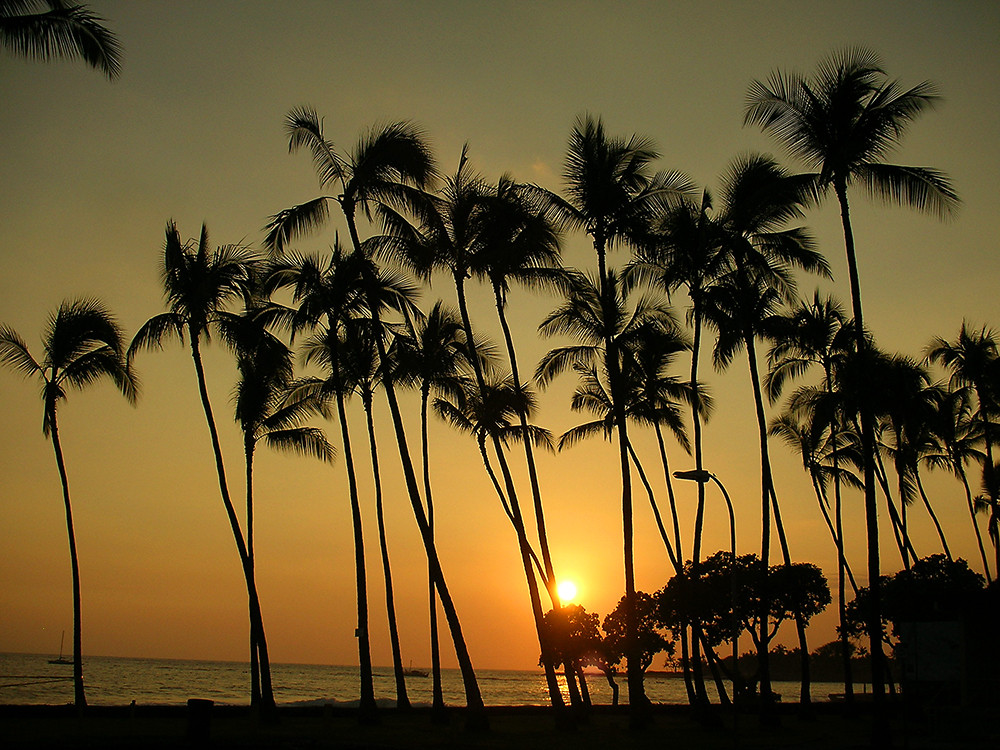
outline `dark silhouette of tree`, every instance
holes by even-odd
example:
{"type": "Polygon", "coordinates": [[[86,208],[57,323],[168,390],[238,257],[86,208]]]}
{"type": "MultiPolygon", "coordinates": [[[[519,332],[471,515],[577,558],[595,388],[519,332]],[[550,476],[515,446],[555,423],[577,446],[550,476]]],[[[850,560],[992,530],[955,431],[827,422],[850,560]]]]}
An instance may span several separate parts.
{"type": "Polygon", "coordinates": [[[347,378],[361,398],[365,413],[372,467],[380,551],[383,575],[396,695],[396,708],[402,710],[409,709],[411,705],[407,695],[395,607],[391,568],[384,515],[382,486],[374,419],[374,392],[381,382],[381,368],[373,338],[375,334],[370,321],[355,318],[345,328],[345,342],[340,355],[347,378]]]}
{"type": "Polygon", "coordinates": [[[640,669],[645,672],[652,663],[656,654],[666,651],[669,657],[674,652],[674,643],[666,639],[658,629],[658,621],[656,617],[656,601],[652,595],[637,590],[635,600],[631,607],[627,606],[624,599],[620,600],[613,611],[604,617],[602,625],[605,636],[603,640],[605,655],[610,665],[615,666],[624,658],[628,658],[630,649],[634,649],[638,657],[640,669]],[[631,643],[632,638],[627,629],[626,618],[629,610],[635,613],[637,624],[635,643],[631,643]]]}
{"type": "Polygon", "coordinates": [[[66,400],[69,389],[81,389],[102,378],[111,379],[129,402],[134,404],[137,398],[138,381],[125,359],[122,332],[112,315],[103,304],[95,300],[84,299],[63,302],[47,323],[42,336],[44,356],[37,361],[19,334],[6,325],[0,325],[0,364],[29,377],[36,377],[40,380],[43,404],[43,434],[51,440],[62,488],[71,562],[74,621],[73,652],[74,703],[79,713],[86,707],[82,660],[82,614],[80,574],[67,473],[58,429],[57,412],[60,402],[66,400]]]}
{"type": "MultiPolygon", "coordinates": [[[[244,308],[254,305],[255,278],[260,262],[247,248],[231,245],[210,251],[207,227],[203,224],[199,241],[183,243],[176,226],[171,220],[167,226],[161,272],[161,279],[169,311],[155,316],[146,322],[135,335],[128,349],[129,361],[141,349],[160,349],[165,341],[175,337],[182,342],[187,339],[195,369],[202,405],[210,435],[221,495],[237,548],[248,592],[251,634],[259,636],[259,650],[267,651],[262,642],[264,631],[259,599],[252,573],[249,551],[229,491],[219,436],[210,401],[201,353],[202,340],[209,341],[213,330],[235,349],[240,349],[246,328],[239,314],[228,309],[233,303],[242,302],[244,308]]],[[[267,684],[262,684],[261,710],[269,715],[275,707],[273,694],[267,684]]]]}
{"type": "MultiPolygon", "coordinates": [[[[285,121],[291,152],[304,147],[310,149],[322,189],[332,188],[334,192],[280,212],[269,221],[265,244],[273,253],[280,254],[288,242],[325,224],[329,217],[329,204],[338,203],[345,218],[355,253],[372,252],[378,246],[392,256],[394,244],[376,245],[364,252],[357,225],[357,213],[360,208],[365,218],[376,218],[398,229],[407,223],[399,211],[418,211],[427,204],[425,189],[435,178],[434,163],[422,132],[411,124],[400,122],[374,128],[362,137],[353,150],[342,154],[323,134],[322,122],[314,110],[304,107],[291,110],[285,121]]],[[[391,374],[383,371],[383,388],[389,408],[401,461],[408,498],[418,526],[452,638],[466,693],[468,723],[471,727],[484,728],[488,726],[481,695],[455,606],[448,590],[426,518],[391,374]]],[[[381,306],[377,301],[369,300],[369,312],[377,330],[381,327],[381,306]]],[[[386,344],[377,334],[375,341],[380,361],[386,361],[386,344]]],[[[374,276],[374,266],[367,275],[374,276]]],[[[376,285],[368,284],[373,293],[376,285]]]]}
{"type": "MultiPolygon", "coordinates": [[[[255,317],[257,309],[250,309],[245,314],[243,324],[247,330],[240,335],[241,346],[237,349],[236,358],[239,376],[233,395],[236,422],[242,430],[246,473],[246,542],[249,574],[255,581],[254,524],[254,458],[257,445],[261,442],[273,449],[313,457],[331,463],[334,457],[334,450],[320,429],[300,424],[312,413],[308,402],[285,402],[294,375],[292,353],[283,343],[268,332],[255,317]]],[[[266,685],[264,692],[272,693],[270,668],[265,635],[250,630],[251,705],[256,708],[261,698],[261,682],[266,685]]]]}
{"type": "MultiPolygon", "coordinates": [[[[754,400],[761,460],[762,560],[765,566],[769,564],[772,511],[785,564],[792,564],[781,518],[771,468],[767,435],[767,427],[755,339],[769,336],[771,323],[781,303],[795,299],[795,283],[790,271],[797,268],[829,275],[827,264],[812,248],[812,239],[803,228],[783,228],[790,220],[801,218],[804,199],[804,179],[790,176],[768,156],[751,154],[734,160],[722,181],[722,199],[718,220],[722,236],[723,251],[729,258],[729,269],[706,290],[705,318],[719,332],[713,358],[718,369],[724,369],[741,348],[747,355],[754,400]]],[[[805,642],[805,628],[801,618],[796,617],[796,628],[803,660],[801,703],[809,703],[808,649],[805,642]]],[[[771,695],[766,651],[760,653],[762,694],[771,695]]],[[[762,632],[767,630],[768,604],[762,600],[760,618],[762,632]]],[[[769,709],[766,700],[761,704],[765,715],[769,709]]],[[[757,642],[766,648],[767,640],[762,637],[757,642]]]]}
{"type": "Polygon", "coordinates": [[[0,43],[19,56],[35,60],[48,61],[56,58],[81,59],[89,66],[100,71],[110,79],[116,79],[120,72],[122,51],[116,35],[103,25],[103,19],[92,12],[85,5],[59,0],[0,0],[0,43]]]}
{"type": "MultiPolygon", "coordinates": [[[[560,233],[551,211],[531,190],[505,176],[482,194],[478,225],[478,240],[470,271],[484,277],[492,288],[494,300],[506,347],[513,380],[518,388],[526,388],[520,376],[513,339],[506,313],[508,296],[512,282],[533,290],[561,289],[565,283],[565,275],[560,264],[560,233]]],[[[560,607],[556,576],[548,543],[541,492],[531,440],[522,440],[532,496],[539,544],[550,599],[555,610],[560,607]]],[[[522,431],[528,431],[528,415],[522,412],[518,415],[522,431]]]]}
{"type": "MultiPolygon", "coordinates": [[[[605,309],[603,317],[609,320],[616,315],[617,292],[609,281],[611,274],[607,264],[607,253],[619,246],[636,246],[648,241],[652,221],[691,187],[685,177],[675,172],[653,172],[652,163],[658,156],[651,141],[643,137],[615,138],[607,134],[601,121],[588,115],[578,119],[570,136],[563,172],[565,198],[550,196],[553,205],[567,226],[582,229],[590,237],[597,257],[599,298],[605,309]]],[[[615,418],[622,489],[623,547],[627,633],[634,634],[638,623],[631,609],[635,601],[632,495],[625,405],[619,368],[619,357],[612,337],[614,328],[606,325],[604,345],[605,367],[616,414],[615,418]]],[[[639,654],[635,649],[626,661],[632,724],[641,726],[646,720],[647,701],[643,685],[643,671],[638,664],[639,654]]]]}
{"type": "MultiPolygon", "coordinates": [[[[937,336],[927,348],[927,360],[943,364],[950,372],[949,382],[953,391],[965,385],[972,388],[978,403],[973,418],[984,442],[985,455],[983,460],[984,486],[987,491],[984,497],[991,510],[989,524],[990,529],[996,529],[1000,523],[1000,496],[988,490],[997,485],[996,477],[991,476],[996,462],[993,449],[1000,431],[996,420],[1000,419],[1000,344],[994,331],[984,326],[978,331],[972,329],[963,321],[959,334],[953,342],[937,336]]],[[[1000,579],[1000,535],[991,532],[996,557],[994,569],[1000,579]]],[[[986,570],[987,579],[990,573],[986,570]]]]}
{"type": "MultiPolygon", "coordinates": [[[[481,177],[474,172],[469,164],[467,146],[462,151],[455,174],[446,179],[438,194],[434,195],[415,232],[407,225],[397,226],[393,233],[403,247],[412,266],[426,277],[436,268],[447,272],[454,280],[459,310],[467,342],[475,342],[475,336],[467,304],[466,282],[473,272],[473,265],[484,241],[484,215],[491,209],[496,211],[496,201],[487,201],[489,191],[481,177]]],[[[517,492],[505,453],[497,435],[490,433],[489,437],[493,444],[517,538],[522,565],[527,581],[530,605],[538,639],[545,637],[542,625],[543,612],[536,578],[531,565],[531,549],[517,492]]],[[[558,709],[563,703],[553,667],[545,666],[545,674],[551,702],[558,709]]],[[[471,357],[470,362],[475,383],[484,392],[487,385],[483,364],[478,357],[471,357]]],[[[540,644],[543,654],[547,650],[540,644]]]]}
{"type": "MultiPolygon", "coordinates": [[[[469,365],[464,328],[458,315],[438,301],[427,316],[417,320],[407,319],[406,328],[394,337],[391,353],[395,380],[405,385],[411,385],[419,390],[420,400],[422,465],[427,519],[432,539],[435,531],[434,507],[430,474],[430,451],[428,431],[428,409],[431,392],[456,393],[460,387],[460,379],[469,365]]],[[[430,640],[432,669],[432,704],[438,714],[444,709],[437,618],[437,600],[433,580],[429,577],[430,640]]]]}
{"type": "Polygon", "coordinates": [[[360,712],[363,721],[373,720],[376,710],[370,643],[364,539],[357,477],[347,417],[346,401],[355,390],[355,383],[346,368],[344,350],[348,329],[356,318],[372,318],[369,304],[373,301],[381,305],[400,307],[410,304],[416,290],[402,278],[382,276],[363,254],[346,251],[335,241],[328,259],[311,256],[275,262],[266,286],[270,290],[291,288],[293,302],[299,309],[288,313],[287,320],[293,336],[305,328],[316,331],[305,344],[305,362],[318,364],[324,369],[324,377],[304,380],[299,387],[303,399],[312,398],[320,404],[334,401],[341,432],[344,461],[347,474],[354,540],[358,643],[361,681],[360,712]],[[373,281],[381,284],[377,290],[368,287],[373,281]]]}
{"type": "MultiPolygon", "coordinates": [[[[755,81],[748,92],[745,123],[758,125],[774,134],[794,155],[804,160],[815,172],[817,194],[833,189],[839,203],[845,239],[857,350],[863,356],[867,348],[858,268],[848,202],[848,187],[859,184],[878,199],[944,215],[950,214],[959,201],[947,178],[936,170],[920,167],[907,167],[883,163],[883,158],[900,142],[910,123],[937,100],[933,86],[926,81],[906,91],[887,75],[874,51],[851,47],[822,61],[813,77],[775,73],[765,82],[755,81]]],[[[869,579],[873,582],[870,634],[872,641],[872,678],[876,707],[881,710],[884,692],[881,668],[878,581],[879,572],[878,527],[875,479],[875,426],[870,403],[864,402],[861,411],[861,433],[867,533],[869,579]]]]}
{"type": "MultiPolygon", "coordinates": [[[[706,189],[698,202],[686,198],[668,208],[664,214],[653,219],[653,241],[637,248],[632,270],[641,276],[650,276],[670,294],[684,286],[692,303],[687,318],[693,331],[689,385],[691,396],[693,445],[696,471],[704,471],[703,422],[707,417],[708,395],[698,376],[704,318],[704,290],[727,268],[728,256],[723,251],[722,234],[710,214],[713,199],[706,189]]],[[[698,644],[697,623],[694,623],[693,640],[690,647],[686,631],[680,633],[684,674],[690,703],[707,702],[698,644]],[[690,658],[689,650],[693,646],[695,659],[690,658]]],[[[700,560],[705,509],[705,483],[698,482],[692,558],[696,562],[700,560]]],[[[683,560],[681,541],[675,537],[679,558],[683,560]]]]}

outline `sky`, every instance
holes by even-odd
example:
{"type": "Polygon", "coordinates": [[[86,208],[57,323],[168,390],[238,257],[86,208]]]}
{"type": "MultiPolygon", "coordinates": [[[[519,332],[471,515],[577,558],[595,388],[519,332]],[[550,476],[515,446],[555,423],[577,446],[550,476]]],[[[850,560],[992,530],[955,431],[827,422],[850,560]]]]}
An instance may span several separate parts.
{"type": "MultiPolygon", "coordinates": [[[[1000,112],[992,101],[1000,80],[1000,7],[991,2],[452,2],[92,1],[90,6],[118,36],[125,50],[121,77],[113,83],[78,62],[29,63],[0,49],[0,320],[15,329],[37,353],[46,318],[65,299],[96,296],[112,309],[129,336],[164,307],[158,272],[166,221],[173,219],[185,239],[207,224],[212,244],[259,244],[269,215],[320,194],[308,154],[289,155],[282,122],[290,108],[309,104],[324,118],[327,137],[347,148],[372,124],[406,119],[424,128],[443,172],[453,172],[465,142],[476,170],[493,180],[503,173],[559,191],[566,141],[578,115],[597,114],[613,135],[643,134],[657,142],[660,168],[683,170],[696,184],[713,188],[732,159],[751,150],[773,153],[792,169],[802,168],[765,135],[741,124],[748,84],[777,70],[809,72],[824,55],[849,45],[869,46],[904,85],[935,81],[943,101],[914,124],[893,162],[939,168],[950,176],[964,204],[951,221],[871,204],[859,192],[852,202],[866,319],[882,348],[919,358],[932,336],[954,337],[962,323],[1000,325],[997,168],[1000,164],[1000,112]]],[[[246,590],[222,503],[190,356],[177,343],[136,358],[144,390],[134,409],[107,382],[70,395],[59,411],[82,571],[84,654],[241,661],[246,653],[246,590]]],[[[278,662],[356,665],[353,553],[345,467],[260,451],[256,464],[256,546],[258,581],[271,659],[278,662]]],[[[36,385],[5,369],[0,372],[0,651],[51,653],[72,624],[70,565],[59,482],[36,385]]],[[[436,421],[430,429],[439,552],[475,666],[534,669],[539,655],[516,545],[471,439],[436,421]]],[[[579,604],[604,616],[623,594],[620,488],[614,447],[597,440],[539,460],[542,489],[557,576],[577,583],[579,604]]],[[[726,484],[736,507],[739,552],[760,551],[759,462],[745,358],[720,375],[705,358],[702,367],[717,407],[706,429],[706,466],[726,484]]],[[[404,662],[429,664],[424,556],[406,497],[384,405],[378,404],[388,530],[404,662]]],[[[785,447],[772,446],[778,495],[793,559],[821,565],[835,590],[835,551],[799,462],[785,447]]],[[[228,354],[214,343],[205,357],[234,498],[243,494],[241,445],[229,402],[235,371],[228,354]]],[[[362,484],[373,662],[391,665],[371,484],[362,484]]],[[[938,471],[927,482],[953,551],[981,570],[960,484],[938,471]]],[[[839,213],[830,202],[804,219],[833,268],[834,281],[799,280],[803,296],[819,289],[849,300],[839,213]]],[[[558,301],[516,289],[510,303],[521,370],[529,370],[557,340],[538,339],[536,327],[558,301]]],[[[645,497],[636,489],[636,587],[652,593],[671,575],[645,497]]],[[[582,419],[567,408],[574,382],[566,375],[543,393],[537,423],[559,435],[582,419]]],[[[709,488],[705,553],[728,547],[729,529],[722,498],[709,488]]],[[[865,582],[861,498],[848,497],[848,555],[865,582]]],[[[941,551],[925,513],[911,513],[913,542],[920,556],[941,551]]],[[[596,264],[584,235],[565,237],[565,264],[589,270],[596,264]]],[[[489,294],[476,287],[471,304],[476,326],[499,338],[489,294]]],[[[354,403],[350,425],[362,476],[366,476],[364,418],[354,403]]],[[[688,557],[696,493],[689,485],[678,488],[688,557]]],[[[834,639],[834,606],[810,630],[811,647],[834,639]]],[[[662,495],[653,439],[642,434],[636,446],[662,495]]],[[[298,248],[322,252],[344,226],[335,222],[298,248]]],[[[436,278],[421,303],[454,302],[454,288],[436,278]]],[[[402,399],[412,447],[418,446],[418,399],[402,399]]],[[[889,536],[883,535],[883,571],[901,567],[889,536]]],[[[672,469],[693,467],[693,460],[672,444],[672,469]]],[[[456,664],[444,635],[443,663],[456,664]]]]}

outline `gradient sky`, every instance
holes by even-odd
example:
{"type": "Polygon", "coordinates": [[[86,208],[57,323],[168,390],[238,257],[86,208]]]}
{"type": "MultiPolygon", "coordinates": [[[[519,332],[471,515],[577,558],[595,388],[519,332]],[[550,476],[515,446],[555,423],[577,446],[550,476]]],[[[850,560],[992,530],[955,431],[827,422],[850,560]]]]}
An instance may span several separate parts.
{"type": "MultiPolygon", "coordinates": [[[[950,223],[899,209],[872,206],[858,193],[852,202],[867,321],[882,347],[917,357],[933,335],[955,336],[962,321],[1000,325],[996,220],[1000,213],[999,7],[993,2],[380,2],[94,2],[90,5],[118,35],[125,50],[122,76],[112,83],[77,62],[30,63],[0,52],[0,320],[19,331],[35,352],[46,317],[64,298],[98,296],[114,310],[129,335],[163,307],[157,274],[165,222],[173,218],[186,238],[207,222],[213,243],[259,243],[268,215],[319,194],[308,154],[288,155],[282,120],[291,107],[311,103],[324,118],[327,136],[346,147],[374,122],[411,118],[427,131],[443,171],[452,172],[466,140],[476,169],[492,179],[504,172],[558,190],[565,144],[577,115],[600,114],[611,134],[651,136],[663,154],[660,163],[712,188],[733,157],[749,150],[772,151],[794,167],[764,134],[740,126],[749,82],[776,69],[809,72],[823,55],[847,45],[870,45],[903,84],[936,81],[944,101],[915,124],[894,162],[939,167],[951,176],[964,204],[950,223]]],[[[137,358],[144,394],[134,410],[107,383],[72,395],[59,411],[82,569],[85,654],[239,660],[246,657],[246,606],[240,567],[221,501],[189,355],[177,344],[137,358]]],[[[260,451],[257,466],[257,566],[271,657],[274,661],[357,664],[350,522],[344,468],[260,451]]],[[[72,622],[69,561],[59,484],[50,446],[43,437],[37,385],[0,371],[0,651],[52,652],[72,622]]],[[[475,665],[486,668],[532,668],[538,654],[514,536],[483,473],[473,441],[437,422],[431,430],[440,553],[475,665]]],[[[543,490],[557,573],[578,583],[580,603],[604,615],[623,592],[619,487],[613,448],[597,441],[541,460],[543,490]]],[[[703,365],[718,407],[706,430],[706,465],[724,480],[737,506],[740,552],[759,550],[759,462],[744,358],[723,375],[713,373],[703,365]]],[[[381,432],[390,540],[405,662],[428,664],[425,567],[416,527],[398,479],[398,458],[388,430],[381,432]]],[[[778,490],[794,559],[821,564],[834,584],[835,553],[796,457],[774,445],[778,490]]],[[[235,497],[242,495],[240,442],[227,404],[235,373],[226,353],[213,346],[206,363],[235,497]]],[[[941,474],[928,482],[954,551],[979,568],[961,487],[941,474]]],[[[636,585],[651,592],[671,574],[643,495],[636,492],[636,585]]],[[[364,494],[374,662],[390,662],[371,491],[364,494]]],[[[534,328],[556,301],[515,291],[511,300],[524,371],[556,342],[538,340],[534,328]]],[[[837,277],[820,288],[848,298],[838,211],[829,203],[806,218],[837,277]]],[[[538,422],[558,435],[579,420],[567,407],[573,379],[565,375],[544,395],[538,422]]],[[[706,552],[728,547],[728,528],[721,499],[710,490],[706,552]]],[[[860,497],[849,497],[849,553],[864,580],[860,497]]],[[[940,551],[924,513],[913,510],[914,545],[921,556],[940,551]]],[[[566,264],[593,267],[586,237],[566,239],[566,264]]],[[[472,313],[485,331],[498,334],[488,296],[477,290],[472,313]]],[[[833,639],[833,611],[818,618],[809,638],[813,647],[833,639]]],[[[680,487],[685,529],[693,524],[694,486],[680,487]]],[[[418,439],[417,400],[404,401],[414,449],[418,439]]],[[[453,302],[453,288],[439,281],[423,298],[453,302]]],[[[319,251],[331,243],[336,223],[302,248],[319,251]]],[[[882,560],[887,573],[901,565],[886,535],[882,560]]],[[[642,437],[636,444],[655,475],[654,443],[642,437]]],[[[364,454],[363,421],[355,414],[356,453],[364,454]]],[[[674,447],[674,469],[694,463],[674,447]]],[[[817,281],[803,279],[800,291],[809,296],[817,281]]],[[[455,664],[446,641],[445,665],[455,664]]]]}

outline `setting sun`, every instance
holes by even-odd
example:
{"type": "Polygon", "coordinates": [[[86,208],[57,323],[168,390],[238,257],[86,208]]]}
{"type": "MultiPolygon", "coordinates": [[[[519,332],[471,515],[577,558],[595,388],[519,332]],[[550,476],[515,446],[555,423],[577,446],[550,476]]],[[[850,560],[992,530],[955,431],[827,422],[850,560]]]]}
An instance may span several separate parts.
{"type": "Polygon", "coordinates": [[[561,601],[565,603],[573,601],[577,595],[577,586],[573,581],[564,580],[559,583],[557,589],[558,595],[561,601]]]}

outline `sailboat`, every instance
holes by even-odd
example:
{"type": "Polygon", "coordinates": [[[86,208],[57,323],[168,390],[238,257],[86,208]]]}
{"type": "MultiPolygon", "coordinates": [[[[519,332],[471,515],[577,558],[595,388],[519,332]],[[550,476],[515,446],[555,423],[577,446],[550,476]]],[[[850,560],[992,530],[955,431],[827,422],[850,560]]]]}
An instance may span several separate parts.
{"type": "Polygon", "coordinates": [[[61,636],[59,657],[56,659],[50,659],[49,664],[68,665],[73,665],[73,660],[64,657],[63,653],[65,630],[63,630],[61,636]]]}
{"type": "Polygon", "coordinates": [[[428,677],[428,672],[424,670],[413,668],[411,659],[409,667],[403,670],[403,674],[406,676],[421,677],[428,677]]]}

